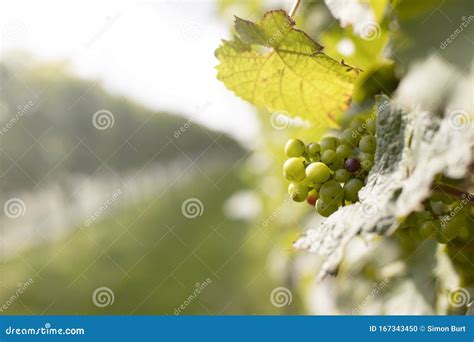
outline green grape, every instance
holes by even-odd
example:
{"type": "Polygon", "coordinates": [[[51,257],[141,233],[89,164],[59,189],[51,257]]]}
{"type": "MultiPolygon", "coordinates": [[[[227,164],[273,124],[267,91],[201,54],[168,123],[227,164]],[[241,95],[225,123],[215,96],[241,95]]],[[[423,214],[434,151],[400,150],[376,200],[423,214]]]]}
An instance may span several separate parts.
{"type": "Polygon", "coordinates": [[[350,125],[350,128],[354,131],[359,133],[363,132],[364,128],[364,127],[366,124],[365,120],[359,117],[357,117],[353,119],[350,125]]]}
{"type": "Polygon", "coordinates": [[[321,160],[320,155],[319,153],[315,154],[314,156],[310,156],[310,158],[309,159],[311,163],[316,162],[322,161],[321,160]]]}
{"type": "Polygon", "coordinates": [[[359,138],[351,129],[347,129],[343,131],[340,138],[341,143],[352,147],[356,147],[358,146],[359,138]]]}
{"type": "Polygon", "coordinates": [[[343,145],[339,145],[336,150],[336,153],[339,158],[343,159],[347,158],[352,155],[353,152],[351,147],[350,146],[346,144],[341,144],[343,145]]]}
{"type": "Polygon", "coordinates": [[[301,157],[305,151],[305,149],[306,149],[304,144],[301,140],[297,139],[289,139],[285,146],[285,152],[288,157],[301,157]]]}
{"type": "Polygon", "coordinates": [[[302,181],[305,177],[305,169],[304,164],[302,159],[298,158],[290,158],[284,163],[283,167],[283,171],[284,175],[288,180],[293,181],[302,181]]]}
{"type": "Polygon", "coordinates": [[[339,141],[337,138],[333,137],[326,137],[322,139],[321,140],[319,144],[322,153],[323,152],[327,150],[331,150],[335,151],[339,142],[339,141]]]}
{"type": "Polygon", "coordinates": [[[300,183],[293,182],[289,184],[288,188],[288,192],[292,200],[298,202],[302,202],[306,200],[308,196],[308,188],[304,185],[300,183]]]}
{"type": "Polygon", "coordinates": [[[361,166],[363,170],[369,172],[372,168],[374,164],[373,161],[372,161],[368,159],[363,159],[365,160],[361,160],[361,166]]]}
{"type": "Polygon", "coordinates": [[[320,152],[321,150],[321,148],[319,144],[313,142],[308,145],[307,149],[310,156],[314,156],[320,152]]]}
{"type": "Polygon", "coordinates": [[[320,198],[317,200],[316,207],[317,211],[321,216],[328,217],[336,211],[337,211],[338,207],[337,205],[331,205],[326,203],[325,201],[320,198]]]}
{"type": "Polygon", "coordinates": [[[337,182],[343,183],[349,180],[352,176],[352,174],[346,170],[344,169],[339,169],[335,171],[335,177],[334,177],[337,182]]]}
{"type": "Polygon", "coordinates": [[[410,226],[408,230],[409,236],[415,240],[422,240],[423,238],[420,233],[418,228],[415,226],[410,226]]]}
{"type": "Polygon", "coordinates": [[[323,151],[321,155],[321,160],[322,162],[327,164],[330,163],[337,158],[336,152],[333,150],[330,149],[323,151]]]}
{"type": "Polygon", "coordinates": [[[427,238],[431,236],[437,229],[437,227],[436,223],[430,220],[422,223],[419,228],[419,232],[422,237],[427,238]]]}
{"type": "Polygon", "coordinates": [[[372,135],[366,135],[361,138],[359,142],[359,149],[363,152],[370,153],[374,153],[376,149],[376,140],[374,136],[372,135]]]}
{"type": "Polygon", "coordinates": [[[332,180],[327,182],[322,185],[319,191],[319,197],[328,204],[333,205],[337,205],[342,202],[343,197],[344,193],[343,189],[340,184],[335,181],[332,181],[332,180]]]}
{"type": "Polygon", "coordinates": [[[374,160],[374,154],[368,153],[361,153],[360,158],[361,162],[363,160],[369,160],[373,162],[374,160]]]}
{"type": "Polygon", "coordinates": [[[440,215],[444,214],[446,210],[446,206],[440,201],[438,201],[436,202],[431,200],[429,204],[432,210],[436,215],[440,215]]]}
{"type": "Polygon", "coordinates": [[[466,224],[464,215],[457,214],[453,217],[447,216],[440,222],[437,236],[437,240],[442,242],[440,243],[446,243],[454,239],[459,233],[460,228],[466,224]]]}
{"type": "Polygon", "coordinates": [[[327,164],[330,169],[334,171],[335,171],[342,168],[344,165],[344,160],[337,157],[336,158],[331,161],[331,162],[327,164]]]}
{"type": "Polygon", "coordinates": [[[376,122],[375,118],[371,118],[371,119],[367,121],[366,129],[369,134],[374,135],[375,135],[376,131],[376,122]]]}
{"type": "Polygon", "coordinates": [[[327,165],[321,162],[314,162],[316,163],[312,163],[306,167],[306,171],[305,172],[308,179],[315,183],[321,183],[325,182],[329,179],[331,175],[331,171],[327,165]]]}
{"type": "Polygon", "coordinates": [[[315,206],[317,200],[319,195],[317,191],[313,189],[308,194],[307,200],[306,200],[308,204],[312,205],[310,206],[315,206]]]}
{"type": "Polygon", "coordinates": [[[352,178],[344,184],[344,191],[345,199],[352,202],[356,202],[358,199],[358,193],[360,189],[364,186],[364,184],[361,180],[356,178],[352,178]]]}

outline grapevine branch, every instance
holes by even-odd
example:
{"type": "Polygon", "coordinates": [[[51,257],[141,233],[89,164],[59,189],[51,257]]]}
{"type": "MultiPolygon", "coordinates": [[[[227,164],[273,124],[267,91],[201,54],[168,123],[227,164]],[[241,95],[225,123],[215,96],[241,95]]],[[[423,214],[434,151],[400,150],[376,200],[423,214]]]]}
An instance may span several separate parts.
{"type": "Polygon", "coordinates": [[[450,185],[443,183],[438,182],[437,184],[436,182],[435,188],[434,190],[438,189],[446,193],[456,197],[461,198],[468,201],[469,203],[474,204],[474,194],[469,193],[450,185]]]}

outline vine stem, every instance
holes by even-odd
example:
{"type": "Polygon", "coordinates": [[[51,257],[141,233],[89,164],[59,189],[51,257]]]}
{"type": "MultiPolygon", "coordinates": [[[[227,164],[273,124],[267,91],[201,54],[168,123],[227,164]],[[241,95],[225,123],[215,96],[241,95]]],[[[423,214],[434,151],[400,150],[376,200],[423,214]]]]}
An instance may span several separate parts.
{"type": "Polygon", "coordinates": [[[473,204],[474,202],[474,195],[468,192],[466,192],[451,185],[445,183],[437,182],[434,189],[436,192],[436,189],[442,190],[444,192],[459,198],[461,198],[468,201],[469,203],[473,204]]]}
{"type": "Polygon", "coordinates": [[[296,13],[297,10],[302,1],[303,0],[295,0],[295,1],[289,13],[289,16],[293,18],[296,13]]]}

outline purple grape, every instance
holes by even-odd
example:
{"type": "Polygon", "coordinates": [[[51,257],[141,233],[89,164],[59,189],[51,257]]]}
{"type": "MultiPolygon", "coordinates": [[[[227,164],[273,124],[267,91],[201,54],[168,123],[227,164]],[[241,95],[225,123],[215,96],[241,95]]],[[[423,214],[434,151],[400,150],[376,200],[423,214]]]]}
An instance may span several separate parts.
{"type": "Polygon", "coordinates": [[[345,162],[345,169],[350,172],[356,172],[360,167],[360,161],[356,158],[348,158],[345,162]]]}

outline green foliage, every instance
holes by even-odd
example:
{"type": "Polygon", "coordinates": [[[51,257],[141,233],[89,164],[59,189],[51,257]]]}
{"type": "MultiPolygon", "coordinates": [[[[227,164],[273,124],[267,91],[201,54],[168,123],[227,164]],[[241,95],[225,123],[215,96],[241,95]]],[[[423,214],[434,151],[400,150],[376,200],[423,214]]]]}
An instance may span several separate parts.
{"type": "Polygon", "coordinates": [[[336,61],[322,52],[322,46],[316,42],[303,32],[294,28],[294,21],[283,11],[267,12],[263,19],[256,23],[236,18],[235,26],[238,36],[231,41],[226,41],[215,51],[220,63],[217,67],[218,73],[217,77],[231,90],[244,99],[271,111],[285,111],[294,116],[299,116],[323,127],[331,125],[348,105],[352,95],[353,85],[358,73],[357,69],[336,61]]]}

